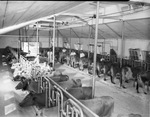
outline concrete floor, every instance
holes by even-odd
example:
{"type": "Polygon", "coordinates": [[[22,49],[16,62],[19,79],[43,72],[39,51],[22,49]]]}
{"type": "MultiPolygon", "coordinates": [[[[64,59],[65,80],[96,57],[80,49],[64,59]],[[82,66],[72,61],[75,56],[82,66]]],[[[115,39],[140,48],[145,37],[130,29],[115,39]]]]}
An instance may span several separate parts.
{"type": "MultiPolygon", "coordinates": [[[[143,94],[142,90],[140,88],[140,92],[141,93],[137,94],[132,82],[131,82],[127,84],[126,83],[127,89],[123,89],[119,87],[119,82],[118,80],[114,81],[117,83],[115,85],[110,83],[110,81],[108,77],[107,79],[109,80],[105,81],[103,80],[103,76],[101,76],[101,78],[96,77],[95,90],[95,97],[98,97],[106,95],[108,96],[112,96],[114,99],[115,103],[115,107],[113,115],[113,117],[117,117],[119,115],[126,115],[132,113],[137,114],[141,114],[142,116],[143,117],[150,117],[150,102],[150,93],[149,91],[148,95],[143,94]]],[[[87,70],[81,71],[78,70],[78,68],[74,69],[66,65],[63,65],[57,69],[60,70],[65,74],[68,74],[70,78],[77,79],[75,78],[79,78],[82,80],[83,86],[91,86],[92,84],[92,76],[87,74],[87,70]]]]}
{"type": "MultiPolygon", "coordinates": [[[[133,113],[140,114],[144,117],[150,117],[148,111],[149,113],[149,96],[150,94],[146,95],[142,93],[142,89],[140,94],[137,94],[134,88],[133,89],[130,82],[128,85],[129,89],[120,89],[118,85],[118,84],[115,85],[111,84],[109,80],[107,81],[103,81],[102,78],[96,78],[95,89],[95,97],[106,95],[112,96],[114,98],[115,104],[114,112],[112,117],[116,117],[120,114],[122,114],[126,115],[130,113],[133,113]]],[[[14,87],[16,86],[18,82],[14,82],[10,79],[12,79],[12,75],[9,71],[7,67],[8,66],[1,66],[0,69],[0,96],[0,117],[35,117],[35,111],[33,107],[21,108],[17,104],[24,98],[26,94],[21,91],[17,91],[14,87]]],[[[69,77],[74,79],[79,78],[82,80],[83,86],[91,86],[92,78],[90,75],[87,75],[87,71],[79,71],[78,69],[74,69],[66,65],[64,65],[56,64],[56,70],[60,70],[64,74],[70,75],[69,76],[69,77]]],[[[44,109],[44,115],[48,117],[57,117],[57,109],[55,106],[54,108],[48,109],[44,109]]],[[[119,83],[117,81],[116,79],[116,83],[119,83]]]]}

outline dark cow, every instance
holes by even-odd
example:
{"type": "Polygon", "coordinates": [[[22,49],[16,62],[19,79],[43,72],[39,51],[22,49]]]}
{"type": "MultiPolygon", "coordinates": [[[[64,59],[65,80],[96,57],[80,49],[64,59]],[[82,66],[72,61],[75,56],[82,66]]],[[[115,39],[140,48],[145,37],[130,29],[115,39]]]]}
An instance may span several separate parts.
{"type": "MultiPolygon", "coordinates": [[[[25,77],[20,77],[22,78],[20,83],[17,83],[19,84],[15,87],[16,89],[17,90],[22,89],[24,92],[26,90],[31,91],[37,93],[38,91],[38,82],[35,81],[30,79],[26,79],[25,77]]],[[[61,75],[57,76],[51,77],[55,82],[61,82],[69,80],[69,77],[66,75],[61,75]]]]}
{"type": "Polygon", "coordinates": [[[45,92],[41,93],[33,93],[31,92],[22,100],[23,101],[18,104],[22,107],[32,106],[36,106],[40,108],[46,107],[45,106],[46,96],[45,92]]]}
{"type": "Polygon", "coordinates": [[[66,60],[66,58],[68,54],[67,49],[66,52],[62,52],[62,50],[59,54],[59,59],[58,59],[60,63],[62,63],[63,64],[66,60]]]}
{"type": "Polygon", "coordinates": [[[22,89],[23,91],[27,90],[31,92],[38,93],[38,82],[35,81],[30,79],[27,79],[23,80],[19,83],[18,84],[15,88],[17,90],[22,89]]]}
{"type": "Polygon", "coordinates": [[[149,91],[150,81],[150,77],[149,79],[150,75],[150,71],[143,71],[141,67],[133,67],[131,68],[133,75],[134,85],[134,87],[136,83],[136,89],[138,94],[139,92],[139,87],[141,87],[142,88],[144,93],[147,94],[147,91],[149,91]],[[147,86],[147,90],[146,92],[145,86],[147,86]]]}
{"type": "Polygon", "coordinates": [[[136,89],[138,94],[139,92],[139,87],[142,87],[143,90],[146,95],[149,90],[150,82],[150,71],[145,71],[147,72],[140,73],[137,78],[137,84],[136,89]],[[147,90],[146,92],[145,86],[147,86],[147,90]]]}
{"type": "MultiPolygon", "coordinates": [[[[82,103],[92,111],[101,117],[105,117],[103,116],[107,117],[111,117],[112,114],[114,110],[114,99],[112,97],[108,96],[101,96],[103,97],[93,98],[95,99],[83,100],[78,100],[82,103]]],[[[88,116],[87,113],[84,113],[84,114],[88,116]]]]}
{"type": "MultiPolygon", "coordinates": [[[[36,116],[38,116],[38,111],[44,108],[45,107],[46,99],[46,93],[45,92],[41,93],[34,93],[30,92],[19,104],[20,108],[21,107],[36,106],[35,110],[36,108],[35,112],[36,110],[36,116]]],[[[42,115],[43,115],[42,111],[41,114],[42,115]]]]}
{"type": "Polygon", "coordinates": [[[13,77],[13,79],[11,80],[16,81],[22,81],[26,79],[24,76],[16,75],[18,76],[13,77]]]}
{"type": "MultiPolygon", "coordinates": [[[[92,87],[78,87],[76,88],[71,88],[67,90],[66,91],[74,97],[79,100],[79,99],[83,100],[88,99],[92,99],[92,87]]],[[[68,99],[69,97],[65,94],[64,93],[64,98],[67,98],[65,99],[64,100],[68,99]]]]}
{"type": "Polygon", "coordinates": [[[121,67],[117,64],[112,64],[110,68],[110,74],[108,74],[111,78],[112,83],[116,84],[115,83],[115,81],[114,83],[115,78],[119,79],[120,83],[120,87],[127,88],[125,86],[125,82],[128,83],[130,79],[131,80],[134,80],[133,75],[131,68],[132,67],[127,66],[123,66],[121,67]]]}
{"type": "Polygon", "coordinates": [[[75,87],[82,87],[81,79],[75,79],[77,80],[72,79],[67,81],[62,82],[58,82],[58,83],[61,87],[65,89],[69,89],[75,87]]]}

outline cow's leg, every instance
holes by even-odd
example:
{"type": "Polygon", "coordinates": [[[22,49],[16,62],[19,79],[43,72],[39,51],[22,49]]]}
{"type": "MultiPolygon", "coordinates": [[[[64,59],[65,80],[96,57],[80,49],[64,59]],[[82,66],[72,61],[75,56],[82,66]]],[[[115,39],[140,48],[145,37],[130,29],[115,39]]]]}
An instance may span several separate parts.
{"type": "Polygon", "coordinates": [[[120,77],[120,87],[126,88],[124,84],[125,82],[125,72],[123,68],[121,72],[122,75],[120,77]]]}
{"type": "Polygon", "coordinates": [[[111,83],[116,84],[114,81],[115,77],[111,76],[110,75],[111,81],[111,83]]]}
{"type": "Polygon", "coordinates": [[[137,80],[137,83],[136,88],[138,94],[139,92],[139,84],[137,80]]]}
{"type": "Polygon", "coordinates": [[[120,87],[125,88],[126,88],[124,84],[124,80],[123,76],[120,76],[120,80],[119,78],[120,82],[120,87]]]}
{"type": "Polygon", "coordinates": [[[106,75],[107,71],[106,73],[106,68],[105,65],[103,69],[104,73],[104,81],[108,80],[106,79],[106,75]]]}
{"type": "Polygon", "coordinates": [[[96,73],[99,78],[100,78],[100,74],[98,69],[96,69],[96,73]]]}
{"type": "Polygon", "coordinates": [[[133,87],[135,87],[137,82],[135,78],[133,76],[133,87]]]}
{"type": "Polygon", "coordinates": [[[43,117],[44,117],[44,109],[41,109],[40,112],[40,116],[43,117]]]}
{"type": "Polygon", "coordinates": [[[142,87],[144,94],[147,94],[146,87],[147,86],[143,83],[142,82],[142,87]]]}
{"type": "Polygon", "coordinates": [[[113,68],[111,68],[110,71],[107,72],[107,75],[109,75],[111,80],[111,83],[115,84],[114,79],[115,77],[113,68]]]}
{"type": "Polygon", "coordinates": [[[145,82],[142,81],[140,76],[138,76],[137,85],[138,83],[137,92],[140,92],[138,90],[140,85],[141,88],[142,86],[142,89],[145,95],[146,94],[147,94],[145,86],[145,82]]]}
{"type": "Polygon", "coordinates": [[[150,80],[147,85],[147,91],[149,92],[150,80]]]}

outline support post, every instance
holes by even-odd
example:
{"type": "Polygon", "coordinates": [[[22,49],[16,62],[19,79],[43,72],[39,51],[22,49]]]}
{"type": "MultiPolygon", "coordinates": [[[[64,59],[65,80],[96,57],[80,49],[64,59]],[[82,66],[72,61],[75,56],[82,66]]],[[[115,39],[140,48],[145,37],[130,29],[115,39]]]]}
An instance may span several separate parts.
{"type": "Polygon", "coordinates": [[[94,54],[94,67],[93,71],[94,69],[93,73],[92,86],[92,98],[94,98],[95,90],[95,83],[96,71],[95,73],[96,69],[96,59],[97,55],[96,57],[97,53],[97,45],[98,31],[99,17],[99,1],[97,1],[97,5],[96,18],[96,27],[95,34],[95,38],[94,51],[95,49],[94,54]]]}
{"type": "Polygon", "coordinates": [[[68,53],[71,53],[71,27],[70,30],[70,52],[68,53]]]}
{"type": "Polygon", "coordinates": [[[122,28],[122,33],[121,46],[121,50],[120,59],[121,57],[120,62],[120,68],[122,65],[122,59],[124,55],[124,22],[125,21],[121,20],[122,28]]]}
{"type": "MultiPolygon", "coordinates": [[[[50,37],[50,29],[49,32],[49,36],[48,43],[48,47],[50,50],[50,42],[51,44],[50,37]]],[[[50,63],[49,56],[48,54],[48,63],[50,63]]],[[[48,51],[49,51],[49,50],[48,50],[48,51]]]]}
{"type": "Polygon", "coordinates": [[[39,54],[38,44],[39,40],[39,34],[38,25],[38,21],[37,24],[37,41],[36,39],[37,43],[37,54],[39,54]]]}
{"type": "MultiPolygon", "coordinates": [[[[19,49],[21,52],[21,33],[19,28],[19,40],[20,44],[19,49]]],[[[20,52],[19,55],[20,57],[20,52]]]]}
{"type": "Polygon", "coordinates": [[[90,34],[91,36],[90,29],[90,25],[89,28],[89,38],[88,51],[88,59],[90,56],[90,34]]]}
{"type": "Polygon", "coordinates": [[[57,47],[59,47],[59,38],[58,27],[57,30],[57,47]]]}
{"type": "Polygon", "coordinates": [[[55,50],[54,51],[55,48],[55,41],[54,43],[55,39],[55,22],[56,20],[54,15],[53,29],[53,70],[54,68],[54,56],[55,52],[54,54],[55,50]]]}

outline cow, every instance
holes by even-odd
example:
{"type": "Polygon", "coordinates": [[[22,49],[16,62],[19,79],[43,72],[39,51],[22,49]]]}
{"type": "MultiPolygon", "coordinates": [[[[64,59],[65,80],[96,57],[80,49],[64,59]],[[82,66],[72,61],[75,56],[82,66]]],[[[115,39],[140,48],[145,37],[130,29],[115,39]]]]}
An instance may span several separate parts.
{"type": "Polygon", "coordinates": [[[79,57],[76,55],[72,56],[70,58],[70,63],[71,65],[70,66],[74,68],[76,68],[79,64],[79,57]]]}
{"type": "Polygon", "coordinates": [[[110,76],[111,80],[112,83],[115,84],[114,80],[116,79],[114,78],[119,79],[120,85],[120,87],[126,88],[125,83],[125,82],[128,83],[130,79],[131,80],[134,80],[135,81],[134,77],[133,79],[133,74],[131,68],[132,67],[127,66],[123,66],[121,67],[117,64],[112,64],[110,68],[110,73],[107,75],[110,76]]]}
{"type": "Polygon", "coordinates": [[[24,76],[16,75],[18,76],[13,77],[13,79],[11,80],[16,81],[22,81],[26,79],[24,76]]]}
{"type": "Polygon", "coordinates": [[[38,82],[35,81],[30,79],[26,79],[24,80],[23,80],[19,83],[18,84],[15,88],[17,90],[22,89],[23,91],[27,91],[26,90],[31,92],[38,93],[38,82]]]}
{"type": "Polygon", "coordinates": [[[84,57],[82,57],[81,59],[80,57],[79,64],[79,70],[82,70],[83,72],[84,68],[88,67],[88,58],[84,57]]]}
{"type": "Polygon", "coordinates": [[[72,79],[67,81],[62,82],[58,82],[59,85],[63,88],[67,90],[68,89],[75,87],[82,87],[81,79],[75,79],[77,80],[72,79]]]}
{"type": "MultiPolygon", "coordinates": [[[[46,99],[46,93],[45,92],[41,93],[36,93],[30,92],[19,104],[20,107],[22,107],[35,106],[36,108],[35,107],[36,111],[35,109],[36,113],[36,116],[38,116],[38,111],[44,108],[45,107],[46,99]]],[[[43,114],[41,111],[41,116],[43,114]]]]}
{"type": "MultiPolygon", "coordinates": [[[[18,84],[15,88],[17,90],[22,89],[23,91],[27,90],[30,91],[37,93],[38,91],[38,82],[35,81],[30,79],[26,79],[25,77],[21,77],[21,82],[19,83],[18,84]]],[[[61,82],[66,81],[70,78],[66,75],[59,75],[61,76],[50,77],[56,82],[61,82]]]]}
{"type": "Polygon", "coordinates": [[[147,95],[148,90],[149,92],[150,81],[149,76],[150,78],[150,71],[145,71],[139,66],[135,67],[131,67],[131,70],[133,74],[133,78],[134,82],[133,86],[135,87],[136,85],[136,90],[138,94],[139,92],[139,88],[141,87],[145,95],[146,93],[147,95]],[[146,92],[145,86],[147,86],[147,90],[146,92]]]}
{"type": "MultiPolygon", "coordinates": [[[[72,88],[65,90],[74,97],[79,100],[79,99],[82,100],[88,99],[92,99],[92,87],[75,87],[77,88],[72,88]]],[[[68,99],[69,98],[65,93],[64,96],[64,100],[68,99]]]]}
{"type": "Polygon", "coordinates": [[[138,94],[139,92],[139,87],[142,87],[144,94],[147,94],[148,90],[149,92],[150,80],[150,71],[145,71],[147,72],[142,72],[138,74],[137,79],[137,83],[136,88],[138,94]],[[146,92],[145,86],[147,86],[147,90],[146,92]]]}
{"type": "Polygon", "coordinates": [[[58,59],[61,64],[62,62],[62,65],[65,61],[66,57],[68,53],[66,49],[63,49],[59,54],[59,59],[58,59]]]}
{"type": "MultiPolygon", "coordinates": [[[[93,112],[99,116],[102,117],[111,117],[114,110],[114,99],[112,97],[108,96],[101,96],[103,97],[98,97],[91,99],[83,100],[79,100],[79,101],[93,112]]],[[[84,115],[88,117],[90,115],[86,115],[88,114],[83,112],[84,115]]],[[[66,107],[66,103],[64,101],[64,108],[66,107]]]]}

